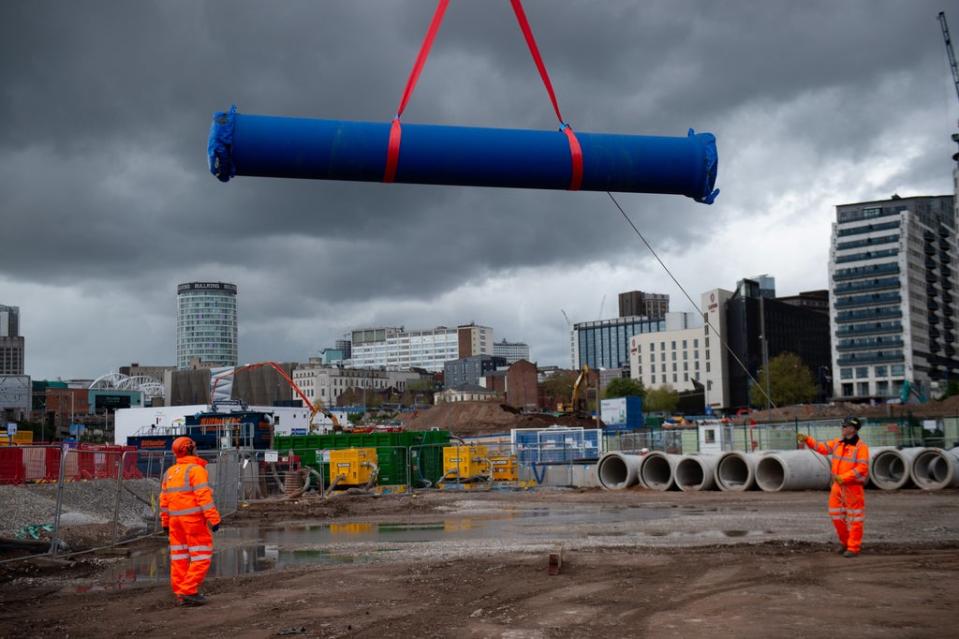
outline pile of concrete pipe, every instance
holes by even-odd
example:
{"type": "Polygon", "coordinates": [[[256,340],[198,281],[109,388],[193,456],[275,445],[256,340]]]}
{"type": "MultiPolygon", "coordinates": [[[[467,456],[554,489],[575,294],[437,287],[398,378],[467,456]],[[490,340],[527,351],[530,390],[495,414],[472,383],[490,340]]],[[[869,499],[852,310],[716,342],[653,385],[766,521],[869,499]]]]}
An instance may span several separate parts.
{"type": "MultiPolygon", "coordinates": [[[[604,455],[597,465],[597,478],[601,487],[608,490],[620,490],[636,486],[663,491],[673,489],[688,491],[712,490],[739,491],[758,489],[769,492],[821,489],[829,488],[831,478],[829,459],[810,450],[745,453],[736,451],[719,454],[698,453],[685,455],[651,452],[641,455],[613,451],[604,455]]],[[[890,490],[915,486],[929,491],[959,486],[959,447],[951,449],[876,447],[870,450],[870,484],[881,489],[890,490]]]]}

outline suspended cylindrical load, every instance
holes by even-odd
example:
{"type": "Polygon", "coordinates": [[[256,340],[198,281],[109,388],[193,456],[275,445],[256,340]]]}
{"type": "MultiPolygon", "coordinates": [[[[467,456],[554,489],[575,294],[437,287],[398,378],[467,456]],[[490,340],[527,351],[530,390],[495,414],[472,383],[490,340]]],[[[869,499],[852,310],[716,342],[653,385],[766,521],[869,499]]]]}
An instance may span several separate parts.
{"type": "Polygon", "coordinates": [[[917,453],[914,459],[911,471],[911,477],[917,486],[925,490],[938,490],[950,487],[959,487],[959,446],[948,451],[937,448],[924,448],[917,453]]]}
{"type": "Polygon", "coordinates": [[[714,471],[714,480],[717,487],[723,491],[744,491],[755,487],[755,468],[757,459],[756,455],[733,451],[722,454],[717,460],[714,471]]]}
{"type": "Polygon", "coordinates": [[[618,490],[628,488],[638,483],[638,473],[643,457],[639,455],[632,455],[619,452],[609,452],[600,459],[597,465],[597,475],[600,486],[607,490],[618,490]]]}
{"type": "Polygon", "coordinates": [[[677,463],[674,472],[674,480],[679,489],[683,491],[692,491],[709,490],[715,488],[715,470],[719,457],[718,455],[691,454],[682,456],[677,463]]]}
{"type": "Polygon", "coordinates": [[[650,489],[664,491],[669,489],[675,485],[674,476],[675,467],[682,456],[655,451],[647,454],[644,458],[639,470],[640,484],[650,489]]]}
{"type": "Polygon", "coordinates": [[[794,451],[783,451],[762,455],[757,462],[755,472],[756,482],[763,491],[776,492],[784,490],[798,490],[821,489],[828,487],[831,481],[830,463],[828,459],[810,450],[798,450],[794,451]]]}
{"type": "MultiPolygon", "coordinates": [[[[267,116],[236,113],[235,107],[228,112],[216,112],[207,145],[211,172],[224,183],[234,176],[247,176],[384,182],[391,124],[267,116]]],[[[548,131],[403,124],[395,182],[449,185],[555,189],[569,189],[573,170],[569,138],[562,130],[548,131]]],[[[708,204],[713,202],[718,163],[715,139],[711,133],[695,133],[691,129],[686,137],[641,136],[576,132],[582,152],[582,190],[682,194],[708,204]]]]}
{"type": "Polygon", "coordinates": [[[910,477],[915,456],[924,449],[920,447],[910,448],[899,450],[893,447],[877,449],[870,449],[870,481],[877,487],[884,490],[894,490],[915,485],[910,477]]]}

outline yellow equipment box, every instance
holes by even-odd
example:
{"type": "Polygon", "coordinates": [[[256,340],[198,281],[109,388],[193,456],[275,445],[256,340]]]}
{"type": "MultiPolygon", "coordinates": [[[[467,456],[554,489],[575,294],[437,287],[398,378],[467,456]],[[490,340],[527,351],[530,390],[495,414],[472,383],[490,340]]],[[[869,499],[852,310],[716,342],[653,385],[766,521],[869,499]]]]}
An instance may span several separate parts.
{"type": "Polygon", "coordinates": [[[374,475],[377,463],[377,452],[375,448],[350,448],[329,450],[329,463],[330,485],[336,482],[336,487],[366,485],[376,480],[374,475]]]}
{"type": "Polygon", "coordinates": [[[29,445],[33,443],[33,431],[18,431],[11,437],[4,432],[0,432],[0,446],[11,446],[29,445]]]}
{"type": "Polygon", "coordinates": [[[447,480],[454,479],[464,480],[489,476],[489,470],[488,447],[480,445],[470,445],[468,446],[451,446],[443,448],[444,476],[447,480]]]}
{"type": "Polygon", "coordinates": [[[517,460],[515,455],[500,455],[490,457],[490,461],[492,466],[492,477],[494,481],[518,481],[518,469],[517,460]]]}

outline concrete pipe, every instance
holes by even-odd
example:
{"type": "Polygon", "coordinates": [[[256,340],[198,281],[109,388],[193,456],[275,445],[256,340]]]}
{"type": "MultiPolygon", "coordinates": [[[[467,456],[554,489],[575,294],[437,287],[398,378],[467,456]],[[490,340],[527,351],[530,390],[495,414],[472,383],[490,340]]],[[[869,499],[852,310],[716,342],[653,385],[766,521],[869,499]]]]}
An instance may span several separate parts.
{"type": "Polygon", "coordinates": [[[901,449],[883,448],[874,453],[871,449],[870,470],[870,481],[877,487],[883,490],[893,490],[913,486],[911,472],[915,458],[924,449],[919,447],[901,449]]]}
{"type": "Polygon", "coordinates": [[[758,458],[755,472],[756,482],[763,491],[776,492],[784,490],[803,490],[827,488],[830,484],[831,476],[829,460],[810,450],[772,452],[758,458]]]}
{"type": "Polygon", "coordinates": [[[689,491],[710,490],[715,488],[715,471],[719,455],[690,454],[682,456],[677,463],[674,472],[676,485],[683,491],[689,491]]]}
{"type": "Polygon", "coordinates": [[[745,491],[755,486],[755,469],[757,458],[753,455],[748,455],[743,452],[726,452],[717,458],[714,471],[714,480],[717,487],[723,491],[745,491]]]}
{"type": "Polygon", "coordinates": [[[674,486],[674,475],[675,468],[681,456],[656,451],[650,453],[645,456],[639,470],[640,482],[646,487],[654,490],[665,491],[674,486]]]}
{"type": "Polygon", "coordinates": [[[638,481],[639,468],[643,460],[643,456],[626,454],[619,452],[609,452],[602,457],[597,465],[597,476],[600,486],[607,490],[620,490],[636,485],[638,481]]]}
{"type": "Polygon", "coordinates": [[[927,490],[938,490],[950,487],[959,487],[959,447],[948,451],[936,448],[924,448],[919,451],[914,460],[911,471],[911,477],[918,487],[927,490]]]}

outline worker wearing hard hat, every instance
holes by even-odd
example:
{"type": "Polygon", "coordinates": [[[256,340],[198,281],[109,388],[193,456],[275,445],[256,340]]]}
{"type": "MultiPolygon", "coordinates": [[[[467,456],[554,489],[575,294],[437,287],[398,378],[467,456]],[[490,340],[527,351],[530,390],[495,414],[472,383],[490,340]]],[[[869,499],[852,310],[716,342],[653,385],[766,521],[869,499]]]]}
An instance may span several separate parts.
{"type": "Polygon", "coordinates": [[[197,591],[210,567],[213,550],[212,533],[218,530],[221,519],[215,506],[205,467],[208,462],[195,455],[195,443],[189,437],[179,437],[172,443],[177,462],[165,472],[162,482],[160,500],[161,524],[168,534],[171,566],[171,585],[179,605],[195,606],[205,604],[206,598],[197,591]]]}
{"type": "Polygon", "coordinates": [[[804,434],[798,434],[797,438],[800,444],[807,446],[817,452],[831,458],[831,468],[832,482],[828,504],[830,517],[836,530],[841,545],[840,554],[848,558],[856,557],[860,554],[865,514],[864,489],[868,479],[869,457],[869,448],[859,437],[858,433],[861,427],[860,419],[853,417],[844,419],[842,426],[842,437],[821,443],[804,434]]]}

